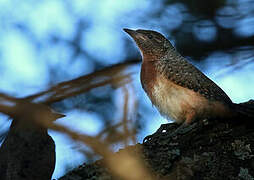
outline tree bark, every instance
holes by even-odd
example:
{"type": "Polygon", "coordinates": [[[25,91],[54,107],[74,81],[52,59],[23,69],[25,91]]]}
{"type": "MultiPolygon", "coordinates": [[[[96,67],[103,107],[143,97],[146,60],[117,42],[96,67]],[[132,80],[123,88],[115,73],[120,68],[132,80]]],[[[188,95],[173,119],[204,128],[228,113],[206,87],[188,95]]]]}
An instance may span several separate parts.
{"type": "MultiPolygon", "coordinates": [[[[236,180],[240,179],[247,180],[254,180],[254,119],[237,119],[227,120],[211,119],[209,120],[197,122],[187,127],[177,130],[177,134],[172,134],[179,126],[173,123],[172,124],[162,125],[156,133],[146,138],[145,142],[134,146],[130,146],[116,153],[116,156],[125,151],[136,154],[143,158],[145,161],[145,166],[147,167],[155,174],[154,179],[168,179],[172,180],[176,179],[185,180],[189,179],[198,180],[218,180],[223,179],[236,180]]],[[[103,159],[94,163],[80,166],[59,179],[64,180],[95,179],[114,179],[110,174],[108,170],[102,166],[103,162],[103,159]]],[[[243,104],[251,108],[254,108],[254,101],[250,101],[243,104]]]]}

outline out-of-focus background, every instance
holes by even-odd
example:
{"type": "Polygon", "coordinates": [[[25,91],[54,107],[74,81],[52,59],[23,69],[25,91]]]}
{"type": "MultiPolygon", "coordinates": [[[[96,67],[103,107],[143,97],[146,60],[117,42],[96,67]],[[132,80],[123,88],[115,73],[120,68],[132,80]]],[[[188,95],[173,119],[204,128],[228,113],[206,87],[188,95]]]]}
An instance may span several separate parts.
{"type": "MultiPolygon", "coordinates": [[[[45,0],[41,1],[31,0],[24,1],[12,0],[0,0],[0,92],[17,97],[24,97],[45,90],[55,84],[82,76],[115,64],[137,59],[141,59],[138,49],[132,40],[122,30],[123,28],[144,29],[151,29],[161,32],[168,37],[181,54],[186,57],[220,86],[231,98],[235,102],[246,101],[254,97],[254,0],[248,0],[148,0],[101,0],[97,1],[91,0],[45,0]]],[[[96,135],[106,126],[117,124],[122,119],[125,93],[125,88],[113,88],[108,85],[93,89],[86,93],[56,103],[53,107],[67,116],[56,122],[62,124],[80,133],[91,135],[96,135]]],[[[129,111],[137,113],[131,114],[137,133],[137,141],[141,142],[144,137],[154,132],[163,123],[169,122],[159,115],[157,111],[151,104],[141,87],[139,77],[140,64],[131,67],[135,73],[132,77],[132,82],[127,85],[129,101],[128,100],[129,111]]],[[[82,144],[71,140],[67,135],[49,130],[56,144],[56,167],[53,177],[58,178],[68,171],[85,162],[90,162],[97,158],[89,148],[82,144]]],[[[6,133],[10,124],[7,116],[1,114],[0,127],[0,134],[6,133]]],[[[111,146],[115,151],[124,146],[122,142],[111,146]]]]}

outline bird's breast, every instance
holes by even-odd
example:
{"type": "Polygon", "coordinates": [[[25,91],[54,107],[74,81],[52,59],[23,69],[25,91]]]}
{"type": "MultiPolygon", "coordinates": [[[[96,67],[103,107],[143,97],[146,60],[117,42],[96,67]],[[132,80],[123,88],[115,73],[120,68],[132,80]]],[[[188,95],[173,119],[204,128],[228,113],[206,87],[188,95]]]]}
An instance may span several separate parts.
{"type": "Polygon", "coordinates": [[[145,61],[144,60],[141,66],[141,72],[140,76],[142,87],[146,93],[147,93],[150,98],[151,95],[151,90],[153,87],[156,79],[156,75],[157,75],[156,69],[153,62],[145,61]]]}
{"type": "Polygon", "coordinates": [[[219,103],[215,102],[211,102],[204,97],[200,94],[194,91],[184,87],[178,85],[171,81],[166,77],[162,74],[158,72],[152,64],[146,64],[143,62],[141,70],[141,78],[142,86],[152,102],[163,116],[169,119],[174,120],[178,123],[181,123],[191,121],[195,119],[202,118],[210,117],[212,113],[217,114],[214,112],[216,108],[224,107],[219,103]]]}
{"type": "Polygon", "coordinates": [[[205,98],[202,97],[198,94],[193,91],[175,84],[162,76],[158,76],[155,81],[150,98],[152,102],[157,108],[162,115],[166,117],[176,121],[178,123],[182,123],[186,121],[187,119],[188,114],[192,113],[192,111],[199,111],[198,107],[203,107],[207,103],[205,98]]]}

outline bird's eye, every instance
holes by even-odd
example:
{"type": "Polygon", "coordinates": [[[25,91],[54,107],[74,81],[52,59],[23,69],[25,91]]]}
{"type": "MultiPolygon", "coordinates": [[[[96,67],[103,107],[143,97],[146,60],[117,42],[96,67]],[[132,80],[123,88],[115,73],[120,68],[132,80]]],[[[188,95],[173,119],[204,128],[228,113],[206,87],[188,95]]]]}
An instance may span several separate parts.
{"type": "Polygon", "coordinates": [[[153,37],[153,36],[149,34],[148,37],[150,39],[154,38],[153,37]]]}

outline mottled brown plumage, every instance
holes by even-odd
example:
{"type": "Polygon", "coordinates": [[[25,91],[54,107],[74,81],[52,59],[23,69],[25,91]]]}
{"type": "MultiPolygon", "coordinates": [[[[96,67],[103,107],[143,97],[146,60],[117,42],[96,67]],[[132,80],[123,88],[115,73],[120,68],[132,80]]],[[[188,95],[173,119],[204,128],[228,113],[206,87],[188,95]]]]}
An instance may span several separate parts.
{"type": "Polygon", "coordinates": [[[149,30],[136,30],[124,29],[135,41],[142,53],[143,58],[141,70],[141,80],[142,86],[154,105],[155,105],[162,115],[168,118],[174,119],[177,123],[190,123],[194,120],[199,119],[204,119],[216,117],[225,118],[233,117],[237,115],[235,111],[237,105],[232,102],[231,100],[223,90],[194,66],[188,62],[185,58],[181,56],[166,38],[158,32],[149,30]]]}

